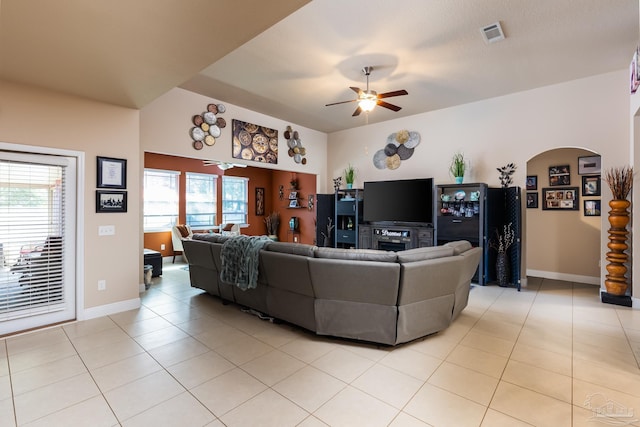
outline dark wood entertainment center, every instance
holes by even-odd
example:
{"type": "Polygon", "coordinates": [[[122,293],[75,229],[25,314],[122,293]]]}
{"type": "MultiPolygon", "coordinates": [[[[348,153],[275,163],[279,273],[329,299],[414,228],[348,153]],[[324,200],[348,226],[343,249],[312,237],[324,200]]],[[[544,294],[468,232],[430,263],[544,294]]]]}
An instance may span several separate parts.
{"type": "Polygon", "coordinates": [[[363,222],[363,201],[366,196],[363,189],[338,190],[332,195],[318,195],[318,239],[326,232],[326,220],[322,222],[321,217],[333,220],[334,229],[330,246],[344,248],[377,249],[395,251],[438,245],[457,240],[468,240],[475,246],[483,248],[482,259],[473,281],[481,285],[491,282],[495,276],[495,254],[489,250],[489,238],[504,224],[511,222],[516,233],[516,241],[509,252],[512,282],[519,290],[520,280],[520,187],[500,188],[490,188],[484,183],[472,183],[468,184],[458,184],[436,185],[433,196],[434,224],[392,221],[370,222],[363,222]],[[332,210],[333,218],[327,217],[332,210]]]}
{"type": "Polygon", "coordinates": [[[335,228],[334,247],[349,248],[378,249],[396,251],[421,247],[433,246],[435,236],[433,224],[383,222],[363,223],[363,207],[364,191],[360,189],[336,190],[334,201],[335,205],[334,220],[335,228]]]}

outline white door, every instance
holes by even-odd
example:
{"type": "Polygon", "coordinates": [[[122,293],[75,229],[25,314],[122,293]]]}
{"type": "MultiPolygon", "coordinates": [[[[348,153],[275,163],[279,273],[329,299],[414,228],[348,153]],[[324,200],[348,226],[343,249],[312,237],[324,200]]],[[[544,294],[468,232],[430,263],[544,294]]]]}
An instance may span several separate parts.
{"type": "Polygon", "coordinates": [[[72,157],[20,153],[0,151],[0,335],[74,319],[76,315],[75,310],[76,287],[75,282],[76,220],[76,159],[72,157]]]}

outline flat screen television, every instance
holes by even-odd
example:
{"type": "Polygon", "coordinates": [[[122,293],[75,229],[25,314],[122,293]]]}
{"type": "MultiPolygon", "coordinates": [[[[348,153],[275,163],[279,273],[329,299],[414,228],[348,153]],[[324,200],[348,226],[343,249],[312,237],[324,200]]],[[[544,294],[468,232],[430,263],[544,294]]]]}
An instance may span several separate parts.
{"type": "Polygon", "coordinates": [[[370,222],[413,223],[433,224],[433,178],[414,179],[364,182],[363,221],[370,222]]]}

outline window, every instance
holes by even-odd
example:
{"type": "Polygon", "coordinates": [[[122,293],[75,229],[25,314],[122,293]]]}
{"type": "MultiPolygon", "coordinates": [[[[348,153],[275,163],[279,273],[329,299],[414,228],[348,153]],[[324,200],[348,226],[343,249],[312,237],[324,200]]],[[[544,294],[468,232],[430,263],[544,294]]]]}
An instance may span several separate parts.
{"type": "Polygon", "coordinates": [[[192,229],[206,229],[212,227],[216,224],[216,187],[217,175],[207,174],[192,173],[186,172],[186,224],[190,225],[192,229]]]}
{"type": "Polygon", "coordinates": [[[246,224],[248,211],[248,178],[240,177],[233,177],[223,176],[222,181],[222,223],[246,224]]]}
{"type": "Polygon", "coordinates": [[[155,231],[170,230],[173,225],[177,223],[179,210],[178,199],[179,201],[179,172],[162,170],[144,169],[144,204],[143,208],[144,224],[144,231],[155,231]]]}

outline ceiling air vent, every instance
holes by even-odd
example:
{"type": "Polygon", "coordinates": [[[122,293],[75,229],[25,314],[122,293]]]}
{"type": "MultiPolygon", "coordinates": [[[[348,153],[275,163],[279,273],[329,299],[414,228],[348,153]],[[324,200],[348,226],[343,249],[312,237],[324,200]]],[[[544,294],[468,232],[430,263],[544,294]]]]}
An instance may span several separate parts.
{"type": "Polygon", "coordinates": [[[481,29],[484,39],[486,43],[493,43],[506,39],[499,21],[495,23],[487,26],[481,29]]]}

